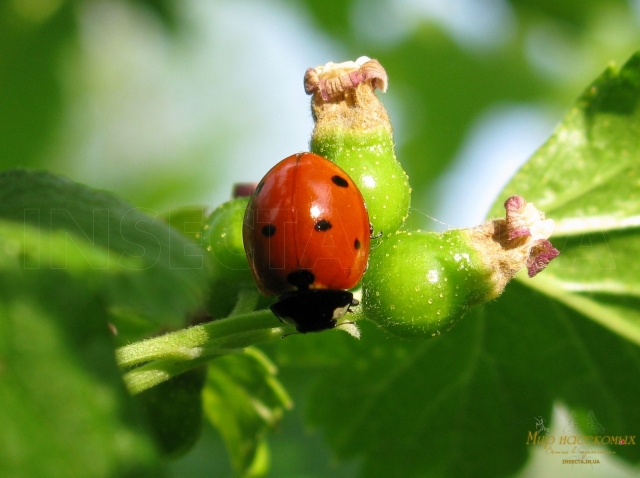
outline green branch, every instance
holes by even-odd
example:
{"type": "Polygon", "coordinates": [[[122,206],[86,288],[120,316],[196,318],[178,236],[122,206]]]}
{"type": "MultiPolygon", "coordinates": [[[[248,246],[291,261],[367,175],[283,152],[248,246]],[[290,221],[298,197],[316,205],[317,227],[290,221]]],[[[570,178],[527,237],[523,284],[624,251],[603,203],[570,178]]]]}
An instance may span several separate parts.
{"type": "Polygon", "coordinates": [[[230,353],[238,353],[243,348],[278,338],[291,331],[292,327],[282,325],[270,310],[260,310],[253,312],[218,320],[127,345],[116,350],[116,361],[121,368],[137,367],[125,373],[124,380],[131,393],[135,394],[160,383],[216,357],[230,353]]]}

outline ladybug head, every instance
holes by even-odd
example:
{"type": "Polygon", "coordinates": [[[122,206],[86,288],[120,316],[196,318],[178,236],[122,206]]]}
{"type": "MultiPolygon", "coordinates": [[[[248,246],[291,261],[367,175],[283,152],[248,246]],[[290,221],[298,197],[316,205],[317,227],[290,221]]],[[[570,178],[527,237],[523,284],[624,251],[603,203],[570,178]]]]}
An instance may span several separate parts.
{"type": "Polygon", "coordinates": [[[297,331],[301,333],[318,332],[336,327],[338,319],[342,318],[352,305],[357,305],[358,301],[353,299],[353,293],[344,290],[322,289],[312,289],[292,292],[282,295],[271,307],[272,312],[283,322],[296,327],[297,331]]]}

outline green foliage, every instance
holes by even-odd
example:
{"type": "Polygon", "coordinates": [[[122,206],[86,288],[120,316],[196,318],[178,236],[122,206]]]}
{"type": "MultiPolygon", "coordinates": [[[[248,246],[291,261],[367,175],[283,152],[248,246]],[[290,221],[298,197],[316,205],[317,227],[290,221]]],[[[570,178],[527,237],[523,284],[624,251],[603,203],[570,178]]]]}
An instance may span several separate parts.
{"type": "MultiPolygon", "coordinates": [[[[60,61],[66,51],[75,44],[77,31],[75,6],[77,2],[68,0],[45,2],[3,2],[0,12],[0,164],[3,168],[33,166],[41,163],[43,154],[52,138],[53,132],[58,126],[62,115],[63,103],[63,93],[60,81],[60,61]]],[[[173,16],[166,0],[136,0],[159,13],[167,25],[171,25],[173,16]]]]}
{"type": "MultiPolygon", "coordinates": [[[[635,54],[621,69],[611,66],[586,90],[551,137],[509,183],[500,198],[506,197],[516,190],[557,222],[553,240],[561,255],[550,268],[530,285],[635,343],[640,345],[640,316],[638,312],[639,270],[635,260],[640,242],[639,232],[640,200],[637,194],[640,183],[640,151],[638,140],[640,136],[640,54],[635,54]]],[[[492,214],[499,214],[500,205],[498,200],[492,209],[492,214]]]]}
{"type": "Polygon", "coordinates": [[[68,2],[56,10],[47,13],[46,5],[39,14],[37,5],[23,2],[23,8],[14,10],[7,4],[3,5],[0,15],[0,124],[0,163],[5,167],[36,165],[59,118],[62,106],[61,89],[57,76],[57,65],[62,47],[73,38],[75,31],[72,8],[68,2]],[[28,15],[32,10],[34,15],[28,15]]]}
{"type": "Polygon", "coordinates": [[[203,414],[202,393],[206,376],[206,366],[203,365],[190,370],[143,392],[136,396],[148,415],[148,420],[159,450],[163,456],[174,459],[188,452],[199,438],[202,425],[203,414]]]}
{"type": "Polygon", "coordinates": [[[156,451],[140,417],[138,408],[128,396],[113,356],[113,342],[107,327],[107,318],[102,299],[91,292],[84,280],[61,269],[44,268],[39,269],[5,268],[6,263],[16,260],[14,244],[5,240],[0,250],[3,265],[0,278],[0,420],[3,426],[0,435],[0,475],[8,477],[124,477],[159,476],[156,451]]]}
{"type": "Polygon", "coordinates": [[[280,419],[284,409],[291,408],[292,404],[287,392],[274,377],[276,368],[266,356],[256,349],[247,349],[243,355],[228,355],[210,363],[205,389],[203,393],[205,415],[218,428],[226,443],[233,467],[240,476],[263,476],[267,471],[269,466],[265,432],[274,426],[280,419]]]}
{"type": "MultiPolygon", "coordinates": [[[[594,410],[599,420],[613,434],[629,435],[640,426],[640,417],[635,402],[639,352],[637,347],[584,319],[581,315],[519,284],[511,284],[500,299],[481,309],[475,309],[449,333],[439,338],[417,343],[404,343],[392,340],[372,327],[363,327],[363,341],[351,343],[353,360],[324,368],[310,397],[308,415],[313,424],[323,430],[336,453],[343,459],[359,459],[362,463],[361,475],[373,478],[395,476],[401,471],[404,477],[441,476],[462,477],[509,476],[523,465],[532,447],[526,445],[528,431],[535,431],[535,416],[550,418],[553,405],[558,400],[578,409],[594,410]]],[[[636,462],[640,459],[639,449],[631,447],[616,447],[615,453],[636,462]]]]}
{"type": "Polygon", "coordinates": [[[89,282],[101,281],[99,286],[107,302],[115,310],[133,314],[159,324],[176,327],[184,323],[184,315],[192,311],[202,302],[206,289],[203,283],[209,272],[207,260],[202,251],[157,218],[143,214],[140,210],[108,193],[90,189],[62,177],[43,172],[12,170],[0,174],[0,217],[29,229],[24,246],[20,240],[16,247],[30,247],[20,252],[25,256],[25,267],[31,269],[52,268],[68,269],[71,274],[85,273],[89,282]]]}
{"type": "Polygon", "coordinates": [[[158,476],[156,451],[138,412],[138,407],[127,394],[113,356],[114,342],[106,322],[114,318],[108,311],[125,310],[159,324],[180,325],[186,314],[202,300],[207,269],[202,262],[175,252],[192,245],[168,227],[109,194],[93,190],[52,174],[39,172],[9,171],[0,175],[0,361],[3,379],[0,383],[0,407],[3,425],[0,471],[3,476],[158,476]]]}

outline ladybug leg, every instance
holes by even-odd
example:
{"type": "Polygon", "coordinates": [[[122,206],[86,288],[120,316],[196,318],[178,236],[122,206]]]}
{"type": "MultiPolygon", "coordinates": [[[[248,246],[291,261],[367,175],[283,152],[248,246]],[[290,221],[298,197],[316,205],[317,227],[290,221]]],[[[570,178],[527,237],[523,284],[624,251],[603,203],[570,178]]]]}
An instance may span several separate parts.
{"type": "Polygon", "coordinates": [[[373,225],[374,224],[370,223],[370,238],[373,239],[378,239],[382,237],[383,235],[383,231],[380,231],[378,234],[374,235],[374,230],[373,225]]]}
{"type": "Polygon", "coordinates": [[[356,323],[353,321],[345,321],[336,326],[338,327],[336,328],[341,328],[346,332],[353,337],[358,338],[360,338],[360,332],[358,328],[356,323]]]}
{"type": "Polygon", "coordinates": [[[355,306],[359,305],[359,301],[357,299],[353,298],[351,301],[351,306],[355,306]]]}
{"type": "MultiPolygon", "coordinates": [[[[348,309],[347,310],[348,313],[354,313],[352,309],[351,311],[351,307],[353,307],[359,305],[359,301],[357,299],[353,298],[351,301],[351,302],[348,309]]],[[[341,322],[344,323],[354,323],[352,322],[341,322]]]]}
{"type": "Polygon", "coordinates": [[[281,336],[281,339],[283,339],[288,336],[292,335],[301,334],[301,332],[291,332],[286,334],[285,334],[281,336]]]}

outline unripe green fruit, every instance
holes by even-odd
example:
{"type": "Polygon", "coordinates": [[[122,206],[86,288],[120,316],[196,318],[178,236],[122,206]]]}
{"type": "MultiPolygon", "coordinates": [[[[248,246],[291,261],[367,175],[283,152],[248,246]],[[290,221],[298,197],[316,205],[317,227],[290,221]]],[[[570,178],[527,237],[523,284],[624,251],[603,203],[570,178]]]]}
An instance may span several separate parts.
{"type": "Polygon", "coordinates": [[[214,210],[204,222],[202,236],[202,244],[212,255],[214,259],[214,266],[218,272],[226,277],[229,273],[242,276],[248,273],[251,278],[248,264],[244,250],[242,232],[244,214],[250,197],[242,197],[225,202],[214,210]]]}
{"type": "Polygon", "coordinates": [[[316,122],[310,143],[311,151],[334,162],[349,174],[360,190],[367,206],[371,223],[375,232],[392,233],[400,229],[408,215],[410,203],[410,189],[407,176],[395,156],[392,129],[387,112],[375,93],[377,89],[386,92],[387,74],[379,61],[360,56],[355,62],[329,63],[306,71],[304,84],[306,92],[312,95],[312,114],[316,122]]]}
{"type": "Polygon", "coordinates": [[[391,233],[399,229],[408,215],[411,191],[407,175],[395,157],[391,133],[387,130],[381,129],[374,132],[343,132],[339,135],[315,136],[311,143],[311,150],[337,164],[351,177],[360,190],[367,206],[369,217],[375,232],[391,233]]]}
{"type": "Polygon", "coordinates": [[[215,209],[205,221],[202,233],[202,244],[212,255],[213,270],[211,285],[211,294],[208,306],[208,311],[213,318],[227,317],[236,304],[240,291],[246,289],[257,290],[256,286],[251,273],[244,249],[242,233],[244,214],[250,197],[243,197],[228,201],[215,209]]]}
{"type": "Polygon", "coordinates": [[[363,279],[363,309],[366,316],[390,332],[405,338],[423,338],[436,336],[449,329],[464,314],[468,307],[483,300],[492,288],[491,273],[482,262],[476,250],[471,247],[465,230],[452,230],[442,234],[418,232],[399,232],[384,238],[381,244],[373,249],[370,256],[369,267],[363,279]]]}
{"type": "Polygon", "coordinates": [[[379,246],[372,249],[369,260],[369,268],[363,278],[363,309],[366,316],[387,330],[400,336],[422,338],[436,336],[449,329],[465,312],[469,307],[498,297],[517,272],[526,267],[531,278],[544,269],[559,253],[548,240],[553,230],[553,221],[545,219],[544,214],[519,196],[512,196],[505,201],[505,219],[494,219],[470,229],[453,229],[440,234],[400,231],[385,237],[379,246]]]}

